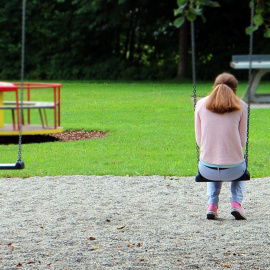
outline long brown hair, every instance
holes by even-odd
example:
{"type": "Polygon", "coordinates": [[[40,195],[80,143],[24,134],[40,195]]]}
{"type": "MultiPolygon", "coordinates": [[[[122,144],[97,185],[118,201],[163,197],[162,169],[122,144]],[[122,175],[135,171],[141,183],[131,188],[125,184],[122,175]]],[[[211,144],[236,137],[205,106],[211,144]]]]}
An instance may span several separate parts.
{"type": "Polygon", "coordinates": [[[228,73],[222,73],[216,77],[215,82],[213,88],[213,90],[209,96],[208,100],[206,102],[206,108],[211,111],[215,113],[222,114],[227,112],[231,112],[239,110],[241,110],[241,105],[240,100],[236,95],[237,86],[238,82],[234,76],[228,73]]]}

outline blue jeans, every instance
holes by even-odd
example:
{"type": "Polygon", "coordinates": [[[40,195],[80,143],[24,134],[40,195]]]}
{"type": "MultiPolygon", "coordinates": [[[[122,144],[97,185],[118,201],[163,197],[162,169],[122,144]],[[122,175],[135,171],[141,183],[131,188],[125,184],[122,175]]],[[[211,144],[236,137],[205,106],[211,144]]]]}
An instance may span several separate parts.
{"type": "MultiPolygon", "coordinates": [[[[207,185],[207,191],[208,199],[207,204],[209,204],[214,203],[216,206],[217,208],[219,200],[219,195],[221,191],[222,183],[224,182],[208,182],[207,185]]],[[[244,190],[245,189],[246,181],[232,181],[231,184],[231,196],[232,196],[230,200],[232,201],[236,201],[240,204],[242,203],[244,190]]]]}

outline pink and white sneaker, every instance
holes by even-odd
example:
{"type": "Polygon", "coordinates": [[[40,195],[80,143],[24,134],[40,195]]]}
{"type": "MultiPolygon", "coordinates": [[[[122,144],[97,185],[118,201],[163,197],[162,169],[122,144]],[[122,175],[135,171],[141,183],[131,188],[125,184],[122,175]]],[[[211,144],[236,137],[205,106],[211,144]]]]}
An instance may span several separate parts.
{"type": "Polygon", "coordinates": [[[231,213],[235,218],[237,220],[245,220],[247,219],[243,212],[243,211],[240,204],[238,202],[234,201],[233,200],[231,207],[231,213]]]}
{"type": "Polygon", "coordinates": [[[214,205],[216,204],[212,203],[208,205],[207,215],[207,219],[212,219],[212,220],[217,218],[218,214],[218,208],[214,205]]]}

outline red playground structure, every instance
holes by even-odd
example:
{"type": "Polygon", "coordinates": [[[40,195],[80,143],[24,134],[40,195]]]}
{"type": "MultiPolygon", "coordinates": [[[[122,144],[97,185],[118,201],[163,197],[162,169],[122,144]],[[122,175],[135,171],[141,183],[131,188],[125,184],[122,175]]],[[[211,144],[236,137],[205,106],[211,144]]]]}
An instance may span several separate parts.
{"type": "MultiPolygon", "coordinates": [[[[49,134],[62,132],[60,113],[60,90],[63,84],[53,83],[23,83],[23,86],[19,83],[0,82],[0,136],[15,135],[20,135],[20,126],[22,122],[22,135],[49,134]],[[50,91],[46,96],[51,95],[51,101],[43,101],[42,99],[38,101],[33,101],[30,94],[34,91],[38,91],[31,95],[38,96],[43,90],[50,91]],[[39,123],[31,124],[31,112],[37,111],[39,115],[39,123]],[[5,115],[4,110],[11,110],[11,115],[12,123],[5,123],[5,115]],[[10,101],[4,100],[4,92],[14,93],[14,100],[10,101]],[[52,119],[48,119],[47,114],[47,110],[52,110],[52,119]],[[22,95],[22,91],[27,94],[23,101],[20,99],[20,95],[22,95]]],[[[37,119],[37,115],[33,118],[37,119]]],[[[9,95],[9,97],[13,95],[9,95]]]]}

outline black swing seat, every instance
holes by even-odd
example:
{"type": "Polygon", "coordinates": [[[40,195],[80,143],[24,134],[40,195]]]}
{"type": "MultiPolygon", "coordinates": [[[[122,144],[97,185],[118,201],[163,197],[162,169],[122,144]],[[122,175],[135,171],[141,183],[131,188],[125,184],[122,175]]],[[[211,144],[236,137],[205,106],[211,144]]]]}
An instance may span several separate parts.
{"type": "MultiPolygon", "coordinates": [[[[204,178],[200,173],[199,171],[198,173],[195,177],[195,182],[221,182],[219,181],[215,181],[204,178]]],[[[246,170],[245,172],[240,178],[232,180],[231,181],[246,181],[250,180],[250,175],[249,171],[246,170]]],[[[229,181],[225,181],[228,182],[229,182],[229,181]]]]}
{"type": "Polygon", "coordinates": [[[24,169],[25,167],[24,162],[22,161],[18,161],[15,163],[11,163],[1,164],[0,162],[0,170],[15,170],[19,169],[17,170],[24,169]]]}

